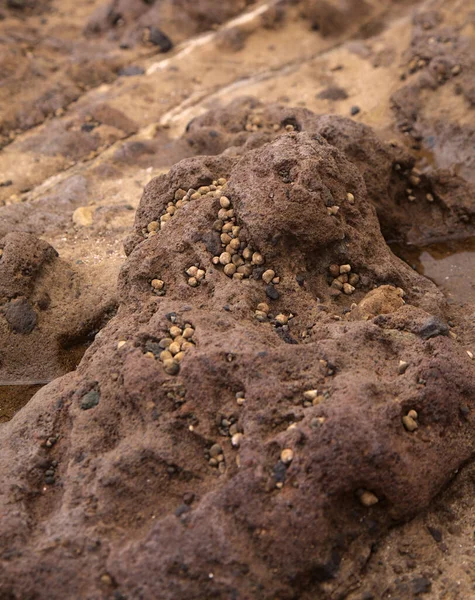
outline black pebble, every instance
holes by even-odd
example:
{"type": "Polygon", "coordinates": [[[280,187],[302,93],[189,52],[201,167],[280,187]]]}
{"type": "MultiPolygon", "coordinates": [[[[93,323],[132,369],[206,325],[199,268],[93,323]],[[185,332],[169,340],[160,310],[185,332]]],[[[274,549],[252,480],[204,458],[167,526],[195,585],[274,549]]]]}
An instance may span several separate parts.
{"type": "Polygon", "coordinates": [[[0,182],[0,187],[7,187],[12,185],[13,183],[13,181],[11,180],[6,180],[2,182],[0,182]]]}
{"type": "Polygon", "coordinates": [[[162,52],[168,52],[173,48],[173,44],[169,37],[157,28],[153,26],[149,28],[149,32],[148,41],[153,44],[159,47],[162,52]]]}
{"type": "Polygon", "coordinates": [[[83,410],[88,410],[97,406],[100,400],[100,393],[96,390],[91,390],[83,396],[81,400],[80,407],[83,410]]]}
{"type": "Polygon", "coordinates": [[[353,115],[353,116],[359,113],[360,112],[360,108],[357,106],[352,106],[350,110],[351,115],[353,115]]]}
{"type": "Polygon", "coordinates": [[[419,330],[418,333],[423,339],[429,339],[441,335],[447,336],[449,332],[448,325],[440,319],[436,317],[429,317],[424,323],[419,330]]]}
{"type": "Polygon", "coordinates": [[[440,542],[442,541],[442,532],[438,529],[428,526],[428,530],[431,535],[435,541],[439,543],[440,542]]]}
{"type": "Polygon", "coordinates": [[[28,300],[24,298],[18,298],[20,299],[15,299],[10,302],[5,312],[5,317],[11,329],[16,333],[27,334],[32,332],[37,323],[37,318],[36,313],[28,300]]]}
{"type": "Polygon", "coordinates": [[[279,336],[285,343],[292,344],[298,344],[298,341],[294,339],[288,331],[284,330],[280,327],[276,327],[276,331],[279,336]]]}
{"type": "Polygon", "coordinates": [[[157,358],[164,349],[160,347],[159,343],[149,340],[145,343],[145,350],[148,352],[152,352],[156,358],[157,358]]]}
{"type": "Polygon", "coordinates": [[[280,295],[279,293],[273,285],[269,284],[266,288],[266,294],[270,299],[275,300],[279,299],[280,295]]]}
{"type": "Polygon", "coordinates": [[[417,595],[427,593],[431,591],[431,581],[424,577],[417,577],[412,582],[413,593],[417,595]]]}
{"type": "Polygon", "coordinates": [[[95,129],[96,125],[97,124],[91,123],[85,123],[81,125],[81,131],[88,133],[95,129]]]}
{"type": "Polygon", "coordinates": [[[284,483],[286,478],[286,470],[287,470],[286,466],[280,459],[274,467],[274,480],[278,483],[284,483]]]}

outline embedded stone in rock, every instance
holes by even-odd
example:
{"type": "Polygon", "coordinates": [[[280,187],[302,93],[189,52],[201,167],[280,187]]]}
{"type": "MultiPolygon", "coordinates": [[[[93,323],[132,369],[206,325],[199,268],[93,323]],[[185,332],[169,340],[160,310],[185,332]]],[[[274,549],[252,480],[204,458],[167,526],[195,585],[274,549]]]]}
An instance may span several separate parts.
{"type": "Polygon", "coordinates": [[[161,52],[168,52],[173,48],[173,44],[169,37],[163,32],[159,29],[155,27],[151,26],[146,32],[144,39],[148,42],[154,45],[159,47],[161,52]]]}
{"type": "Polygon", "coordinates": [[[420,336],[424,339],[429,339],[438,336],[444,336],[448,335],[449,331],[447,324],[443,322],[440,318],[434,317],[430,317],[421,327],[418,332],[420,336]]]}
{"type": "Polygon", "coordinates": [[[80,407],[83,410],[88,410],[93,408],[99,404],[100,398],[100,393],[96,390],[92,390],[87,393],[81,398],[80,407]]]}
{"type": "Polygon", "coordinates": [[[26,334],[31,333],[37,324],[37,315],[29,301],[24,298],[18,298],[10,301],[5,311],[5,317],[10,327],[15,333],[26,334]]]}

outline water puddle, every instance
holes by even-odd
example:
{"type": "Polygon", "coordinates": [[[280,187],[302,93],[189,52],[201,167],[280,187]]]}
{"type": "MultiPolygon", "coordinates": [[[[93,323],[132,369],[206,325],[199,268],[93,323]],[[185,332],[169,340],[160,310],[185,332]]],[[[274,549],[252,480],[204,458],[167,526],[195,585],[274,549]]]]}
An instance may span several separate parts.
{"type": "Polygon", "coordinates": [[[409,246],[391,242],[389,245],[394,254],[401,258],[419,273],[424,275],[433,281],[445,295],[449,302],[455,302],[461,304],[470,303],[475,304],[475,237],[433,244],[423,247],[409,246]]]}
{"type": "MultiPolygon", "coordinates": [[[[51,379],[46,379],[43,381],[0,381],[0,423],[8,421],[24,406],[25,406],[38,390],[51,381],[51,379]]],[[[84,354],[91,342],[86,341],[64,349],[59,357],[58,368],[58,377],[76,369],[84,354]]]]}

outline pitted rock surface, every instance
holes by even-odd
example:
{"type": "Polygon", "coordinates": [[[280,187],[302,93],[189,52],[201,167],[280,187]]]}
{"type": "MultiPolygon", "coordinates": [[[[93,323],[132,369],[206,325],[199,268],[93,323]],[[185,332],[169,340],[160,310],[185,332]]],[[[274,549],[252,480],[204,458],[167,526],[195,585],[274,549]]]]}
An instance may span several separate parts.
{"type": "Polygon", "coordinates": [[[7,598],[121,597],[172,600],[195,598],[333,598],[351,586],[375,544],[389,528],[423,510],[473,452],[473,418],[460,412],[463,405],[473,410],[475,379],[473,363],[446,333],[446,303],[438,289],[394,256],[384,242],[365,179],[358,167],[318,133],[292,131],[255,148],[217,156],[186,159],[147,185],[127,247],[128,257],[119,280],[120,311],[96,337],[77,370],[43,388],[12,421],[2,426],[1,449],[2,472],[0,533],[3,541],[1,593],[7,598]],[[270,300],[259,268],[241,280],[227,276],[212,258],[223,249],[215,227],[222,193],[231,201],[239,239],[264,257],[264,267],[273,269],[280,280],[272,284],[279,296],[270,300]],[[186,350],[174,376],[147,350],[184,324],[192,325],[194,346],[186,350]],[[150,236],[147,226],[161,217],[178,190],[208,188],[221,178],[227,179],[222,188],[191,199],[150,236]],[[350,295],[332,287],[331,265],[349,266],[360,277],[350,295]],[[193,264],[206,272],[199,286],[190,287],[186,271],[193,264]],[[411,411],[417,412],[417,429],[408,432],[401,420],[411,411]],[[256,320],[254,309],[262,302],[270,304],[267,321],[256,320]],[[163,296],[155,294],[150,282],[159,277],[165,284],[163,296]],[[242,436],[236,446],[227,431],[234,422],[242,436]],[[392,301],[371,301],[380,285],[388,296],[392,301]],[[208,458],[218,452],[223,466],[216,468],[208,458]],[[277,314],[289,315],[288,325],[279,325],[277,314]],[[401,359],[409,364],[404,373],[397,372],[401,359]]]}

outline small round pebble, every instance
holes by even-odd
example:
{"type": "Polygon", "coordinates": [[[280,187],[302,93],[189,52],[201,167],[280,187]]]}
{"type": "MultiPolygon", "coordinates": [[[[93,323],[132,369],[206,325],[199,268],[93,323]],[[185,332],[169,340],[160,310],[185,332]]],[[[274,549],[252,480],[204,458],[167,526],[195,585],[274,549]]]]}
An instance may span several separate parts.
{"type": "Polygon", "coordinates": [[[252,255],[252,263],[255,265],[260,265],[264,264],[265,260],[261,253],[257,253],[259,252],[254,252],[252,255]]]}
{"type": "Polygon", "coordinates": [[[350,295],[355,291],[355,287],[354,287],[348,283],[344,283],[343,286],[343,290],[345,294],[350,295]]]}
{"type": "Polygon", "coordinates": [[[158,290],[162,290],[164,286],[164,282],[162,280],[158,279],[154,279],[151,281],[151,285],[154,289],[158,290]]]}
{"type": "Polygon", "coordinates": [[[181,349],[180,344],[174,341],[170,346],[169,345],[168,351],[173,355],[177,354],[181,349]]]}
{"type": "Polygon", "coordinates": [[[231,442],[233,447],[239,447],[243,438],[243,434],[239,432],[232,435],[231,442]]]}
{"type": "Polygon", "coordinates": [[[169,360],[173,359],[173,355],[170,351],[166,350],[165,350],[160,353],[159,357],[162,362],[166,361],[164,360],[169,360]]]}
{"type": "Polygon", "coordinates": [[[170,375],[177,375],[180,369],[178,362],[172,359],[168,359],[164,361],[164,368],[166,373],[170,375]]]}
{"type": "Polygon", "coordinates": [[[224,252],[219,256],[219,260],[220,264],[225,265],[229,264],[231,261],[231,256],[229,252],[224,252]]]}
{"type": "Polygon", "coordinates": [[[380,501],[379,500],[376,495],[369,491],[365,490],[364,490],[360,493],[359,497],[360,501],[363,506],[369,507],[374,505],[378,503],[380,501]]]}
{"type": "Polygon", "coordinates": [[[229,277],[232,277],[236,271],[237,269],[237,267],[232,263],[230,263],[225,265],[223,270],[225,274],[229,277]]]}
{"type": "Polygon", "coordinates": [[[280,460],[285,464],[290,464],[294,457],[293,449],[287,448],[283,450],[282,451],[280,455],[280,460]]]}
{"type": "Polygon", "coordinates": [[[270,284],[273,279],[274,279],[275,275],[275,271],[271,269],[267,269],[262,275],[262,279],[266,284],[270,284]]]}
{"type": "MultiPolygon", "coordinates": [[[[411,432],[415,431],[418,427],[418,425],[414,417],[410,416],[409,412],[407,415],[402,417],[402,422],[404,426],[407,431],[411,432]]],[[[417,411],[409,411],[410,413],[413,412],[415,413],[417,411]]]]}
{"type": "Polygon", "coordinates": [[[222,453],[222,449],[220,445],[216,443],[217,444],[212,445],[209,451],[210,456],[213,458],[217,458],[222,453]]]}

